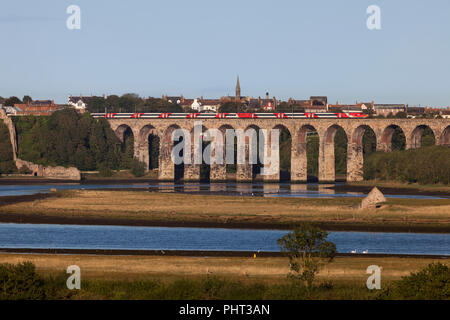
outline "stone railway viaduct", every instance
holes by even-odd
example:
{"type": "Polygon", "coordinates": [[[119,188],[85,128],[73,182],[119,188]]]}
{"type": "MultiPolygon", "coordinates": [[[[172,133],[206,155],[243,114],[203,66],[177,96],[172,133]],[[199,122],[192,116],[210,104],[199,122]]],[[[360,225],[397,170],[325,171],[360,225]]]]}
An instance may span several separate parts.
{"type": "MultiPolygon", "coordinates": [[[[320,140],[319,149],[319,182],[326,182],[335,181],[334,137],[339,127],[345,131],[348,140],[347,149],[347,181],[359,181],[363,179],[363,151],[362,138],[366,130],[372,129],[376,137],[377,149],[387,152],[391,151],[391,142],[394,131],[398,127],[402,130],[406,138],[406,149],[421,147],[421,139],[423,131],[427,127],[433,131],[437,144],[450,147],[450,120],[446,119],[201,119],[204,129],[216,128],[224,132],[227,129],[241,129],[246,130],[250,128],[271,130],[275,128],[288,130],[292,138],[291,149],[291,182],[305,182],[307,178],[307,168],[306,139],[308,131],[317,131],[320,140]]],[[[130,128],[134,137],[134,157],[149,165],[150,160],[149,151],[149,135],[159,136],[159,165],[158,176],[160,180],[173,181],[175,177],[175,168],[171,158],[171,154],[174,143],[171,139],[172,132],[179,128],[192,132],[194,127],[194,119],[167,119],[108,119],[111,127],[123,142],[125,131],[130,128]]],[[[221,165],[211,164],[210,173],[210,181],[226,181],[226,164],[221,165]]],[[[252,166],[248,164],[237,165],[236,181],[241,182],[252,180],[252,166]]],[[[198,181],[200,177],[200,165],[189,164],[184,167],[184,181],[198,181]]],[[[279,181],[279,173],[264,177],[265,181],[279,181]]]]}

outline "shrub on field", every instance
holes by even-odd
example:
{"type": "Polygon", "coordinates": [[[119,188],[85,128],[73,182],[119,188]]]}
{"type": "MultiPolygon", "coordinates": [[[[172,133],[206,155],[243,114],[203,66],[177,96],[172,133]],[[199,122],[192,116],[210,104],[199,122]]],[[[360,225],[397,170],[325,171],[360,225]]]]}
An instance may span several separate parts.
{"type": "Polygon", "coordinates": [[[141,177],[145,175],[145,163],[139,161],[135,159],[132,164],[131,173],[136,177],[141,177]]]}
{"type": "Polygon", "coordinates": [[[0,300],[32,300],[55,299],[64,299],[69,298],[73,293],[66,288],[66,277],[64,273],[62,273],[56,277],[44,278],[37,274],[33,263],[29,262],[24,262],[16,265],[10,264],[0,264],[0,300]]]}
{"type": "Polygon", "coordinates": [[[3,300],[30,300],[28,299],[37,300],[45,298],[44,281],[35,271],[35,267],[32,263],[24,262],[16,265],[4,264],[0,266],[0,299],[3,300]]]}
{"type": "Polygon", "coordinates": [[[382,292],[379,297],[381,299],[407,299],[411,300],[415,299],[424,300],[446,300],[450,299],[450,268],[439,262],[437,263],[432,263],[422,270],[416,273],[411,273],[411,275],[404,277],[382,292]]]}
{"type": "Polygon", "coordinates": [[[100,165],[99,170],[99,175],[102,177],[111,177],[113,174],[113,170],[112,170],[106,166],[104,165],[100,165]]]}

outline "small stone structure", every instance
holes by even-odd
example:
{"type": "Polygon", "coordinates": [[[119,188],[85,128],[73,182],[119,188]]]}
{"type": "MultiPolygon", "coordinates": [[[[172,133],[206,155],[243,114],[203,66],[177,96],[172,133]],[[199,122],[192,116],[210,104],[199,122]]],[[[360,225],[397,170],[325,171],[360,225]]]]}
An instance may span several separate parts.
{"type": "Polygon", "coordinates": [[[47,167],[17,158],[17,153],[18,147],[17,143],[15,126],[12,120],[8,117],[3,109],[0,109],[0,120],[2,120],[8,128],[12,147],[13,151],[13,155],[16,166],[19,170],[24,167],[28,168],[32,173],[33,177],[34,176],[42,177],[50,179],[66,180],[70,180],[81,181],[81,173],[77,168],[73,167],[66,168],[61,166],[55,167],[47,167]]]}
{"type": "Polygon", "coordinates": [[[381,191],[376,187],[374,187],[369,193],[362,201],[359,207],[359,209],[373,209],[377,208],[380,204],[381,203],[386,202],[386,199],[381,191]]]}

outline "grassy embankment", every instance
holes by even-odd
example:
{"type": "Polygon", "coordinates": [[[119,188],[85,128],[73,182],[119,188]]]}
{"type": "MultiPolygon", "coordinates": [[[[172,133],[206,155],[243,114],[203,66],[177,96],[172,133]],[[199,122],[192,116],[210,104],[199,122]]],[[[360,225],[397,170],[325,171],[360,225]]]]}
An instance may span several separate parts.
{"type": "Polygon", "coordinates": [[[373,299],[377,297],[378,292],[370,291],[366,288],[367,275],[366,270],[369,265],[377,265],[382,267],[382,288],[388,287],[392,282],[423,268],[431,262],[440,261],[445,264],[450,265],[449,259],[384,258],[364,257],[336,258],[319,273],[315,288],[310,296],[303,286],[293,286],[286,276],[289,271],[288,258],[198,257],[175,257],[65,255],[38,255],[0,254],[0,263],[17,263],[31,260],[36,266],[38,273],[46,277],[55,277],[56,285],[60,288],[60,295],[74,299],[310,299],[373,299]],[[69,293],[64,288],[68,275],[64,273],[68,266],[76,264],[81,268],[82,290],[69,293]]]}
{"type": "Polygon", "coordinates": [[[207,226],[259,228],[289,228],[299,222],[306,221],[316,223],[325,229],[334,230],[408,231],[425,232],[450,232],[450,199],[429,200],[413,199],[389,199],[381,209],[365,210],[358,210],[350,208],[360,202],[358,198],[310,199],[215,196],[153,193],[141,191],[107,191],[81,190],[58,192],[48,198],[38,199],[28,202],[10,203],[0,200],[0,222],[57,223],[124,225],[196,226],[207,226]]]}
{"type": "Polygon", "coordinates": [[[433,184],[423,185],[416,183],[410,183],[395,181],[388,181],[370,180],[365,181],[357,182],[350,182],[343,186],[344,188],[349,187],[354,187],[358,188],[365,187],[374,187],[376,186],[381,189],[398,190],[406,190],[423,192],[438,193],[443,193],[450,194],[450,186],[442,184],[433,184]]]}

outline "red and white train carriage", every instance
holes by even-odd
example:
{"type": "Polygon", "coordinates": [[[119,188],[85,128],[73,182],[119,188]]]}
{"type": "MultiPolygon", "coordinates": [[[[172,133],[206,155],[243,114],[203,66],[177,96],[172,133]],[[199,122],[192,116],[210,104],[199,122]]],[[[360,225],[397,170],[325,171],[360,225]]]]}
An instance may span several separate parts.
{"type": "Polygon", "coordinates": [[[340,118],[351,119],[359,119],[368,117],[368,115],[363,113],[105,113],[94,113],[91,115],[95,118],[122,119],[275,119],[279,118],[286,119],[336,119],[340,118]]]}

